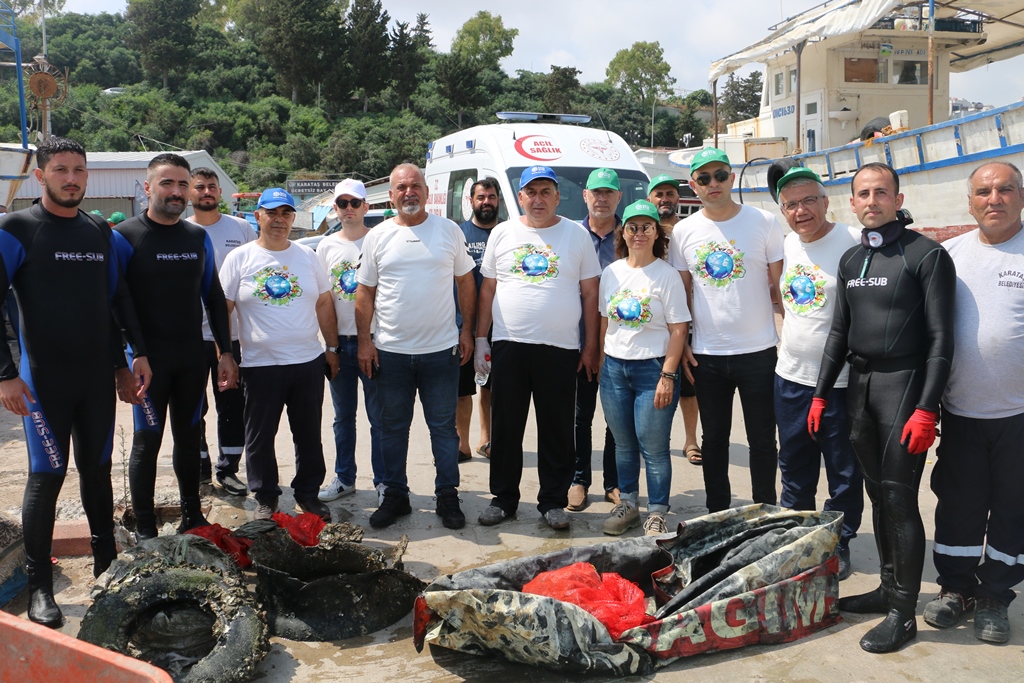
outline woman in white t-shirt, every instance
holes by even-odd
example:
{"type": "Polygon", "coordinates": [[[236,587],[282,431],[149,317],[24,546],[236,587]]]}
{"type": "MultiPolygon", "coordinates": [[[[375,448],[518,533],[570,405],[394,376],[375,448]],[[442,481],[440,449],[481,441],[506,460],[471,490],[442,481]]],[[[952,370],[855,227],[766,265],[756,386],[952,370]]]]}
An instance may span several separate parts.
{"type": "Polygon", "coordinates": [[[640,456],[644,459],[648,489],[648,516],[643,526],[647,535],[665,534],[671,482],[670,432],[679,396],[680,364],[690,319],[685,290],[678,272],[663,259],[669,242],[661,227],[656,207],[643,199],[626,208],[616,239],[619,260],[606,267],[601,277],[599,303],[602,325],[604,358],[600,378],[600,392],[605,419],[615,438],[620,501],[602,527],[605,534],[619,535],[641,523],[638,509],[640,456]]]}

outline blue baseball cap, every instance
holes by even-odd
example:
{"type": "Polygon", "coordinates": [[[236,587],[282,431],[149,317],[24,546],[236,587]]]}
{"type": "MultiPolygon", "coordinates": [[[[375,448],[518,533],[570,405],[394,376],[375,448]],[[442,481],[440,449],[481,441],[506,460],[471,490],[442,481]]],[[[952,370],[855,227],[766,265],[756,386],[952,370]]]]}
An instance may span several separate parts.
{"type": "Polygon", "coordinates": [[[538,179],[548,179],[555,183],[557,187],[558,181],[557,176],[551,167],[543,166],[532,166],[525,169],[521,175],[519,189],[521,190],[531,182],[538,179]]]}
{"type": "Polygon", "coordinates": [[[257,203],[257,209],[270,209],[277,208],[281,206],[288,206],[295,210],[296,206],[295,201],[291,194],[280,188],[270,188],[263,191],[257,203]]]}

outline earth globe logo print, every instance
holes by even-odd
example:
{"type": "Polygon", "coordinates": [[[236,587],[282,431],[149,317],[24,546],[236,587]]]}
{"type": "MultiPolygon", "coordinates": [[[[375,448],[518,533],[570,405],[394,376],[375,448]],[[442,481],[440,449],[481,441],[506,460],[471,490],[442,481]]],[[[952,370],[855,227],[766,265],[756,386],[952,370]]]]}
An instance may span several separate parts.
{"type": "Polygon", "coordinates": [[[524,244],[514,250],[513,255],[513,262],[510,272],[531,283],[539,283],[547,279],[558,277],[558,263],[559,257],[551,251],[550,246],[546,248],[532,244],[524,244]]]}
{"type": "Polygon", "coordinates": [[[356,270],[351,268],[345,270],[339,279],[339,285],[342,291],[347,294],[351,294],[355,292],[357,288],[356,270]]]}
{"type": "Polygon", "coordinates": [[[816,287],[813,281],[807,275],[799,275],[790,282],[790,293],[795,303],[803,305],[812,303],[817,293],[816,287]]]}
{"type": "Polygon", "coordinates": [[[826,305],[825,287],[826,283],[824,275],[817,265],[807,265],[798,263],[786,270],[783,279],[782,297],[787,308],[798,314],[805,314],[826,305]]]}
{"type": "Polygon", "coordinates": [[[287,297],[291,291],[291,283],[285,278],[276,274],[269,277],[264,284],[264,288],[267,293],[273,299],[281,299],[287,297]]]}
{"type": "Polygon", "coordinates": [[[734,258],[729,254],[722,251],[715,251],[708,255],[704,266],[705,270],[710,277],[716,280],[723,280],[729,277],[732,273],[734,269],[734,258]]]}
{"type": "Polygon", "coordinates": [[[616,308],[617,315],[624,321],[634,321],[639,319],[642,311],[642,307],[639,300],[633,296],[622,300],[616,308]]]}
{"type": "Polygon", "coordinates": [[[535,253],[527,256],[523,259],[522,266],[523,272],[530,276],[539,276],[546,272],[548,268],[548,258],[543,254],[535,253]]]}
{"type": "Polygon", "coordinates": [[[287,266],[268,266],[263,268],[254,275],[255,288],[252,295],[264,302],[279,305],[286,305],[293,299],[301,295],[303,291],[299,285],[297,276],[289,272],[287,266]]]}

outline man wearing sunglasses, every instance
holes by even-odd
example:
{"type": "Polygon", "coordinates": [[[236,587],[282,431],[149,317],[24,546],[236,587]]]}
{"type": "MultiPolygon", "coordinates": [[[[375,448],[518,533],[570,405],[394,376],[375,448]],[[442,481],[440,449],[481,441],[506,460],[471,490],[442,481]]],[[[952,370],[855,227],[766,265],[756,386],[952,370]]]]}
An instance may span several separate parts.
{"type": "Polygon", "coordinates": [[[703,427],[703,471],[708,511],[714,512],[730,508],[732,499],[728,468],[734,394],[739,391],[749,447],[749,466],[754,503],[777,503],[775,484],[777,461],[773,391],[777,337],[772,300],[781,300],[777,286],[782,273],[783,237],[779,223],[769,212],[735,203],[730,195],[735,178],[727,154],[717,148],[705,148],[691,159],[691,187],[703,203],[703,209],[683,220],[675,229],[669,251],[669,261],[680,273],[688,293],[694,328],[693,345],[685,350],[683,369],[694,383],[703,427]]]}
{"type": "Polygon", "coordinates": [[[836,383],[817,440],[812,439],[805,427],[806,415],[816,384],[822,354],[835,311],[837,271],[840,260],[844,253],[859,242],[859,231],[847,225],[827,220],[829,201],[819,177],[810,168],[794,167],[779,179],[777,187],[781,212],[793,232],[786,236],[781,303],[786,312],[782,328],[778,362],[776,366],[774,404],[779,436],[779,465],[781,472],[780,506],[797,510],[815,510],[818,481],[823,460],[830,494],[823,509],[843,511],[844,519],[838,548],[840,581],[851,574],[849,543],[857,534],[863,511],[863,481],[850,438],[850,430],[846,407],[848,369],[844,368],[836,383]]]}
{"type": "Polygon", "coordinates": [[[918,505],[918,491],[927,453],[935,438],[939,402],[948,379],[953,351],[953,321],[956,272],[949,254],[938,243],[906,227],[898,176],[892,166],[869,162],[853,174],[851,208],[863,226],[859,244],[847,251],[839,263],[837,304],[807,419],[809,432],[816,438],[822,427],[832,388],[846,364],[850,365],[847,399],[853,444],[873,511],[873,529],[880,558],[879,587],[867,593],[839,599],[840,611],[886,615],[884,620],[866,633],[859,643],[866,652],[891,653],[916,636],[916,613],[925,553],[925,533],[918,505]]]}
{"type": "MultiPolygon", "coordinates": [[[[383,464],[380,445],[381,430],[376,385],[366,374],[360,372],[358,360],[358,340],[355,319],[356,270],[363,242],[369,231],[364,222],[368,207],[364,183],[354,179],[344,179],[335,186],[335,211],[342,229],[324,238],[315,252],[329,276],[338,327],[336,341],[340,369],[329,385],[335,415],[333,426],[336,450],[335,477],[318,495],[320,501],[329,502],[356,492],[356,469],[355,457],[356,437],[357,387],[362,386],[365,412],[370,425],[371,461],[374,486],[378,494],[378,504],[383,500],[383,464]]],[[[328,340],[328,346],[335,346],[328,340]]]]}

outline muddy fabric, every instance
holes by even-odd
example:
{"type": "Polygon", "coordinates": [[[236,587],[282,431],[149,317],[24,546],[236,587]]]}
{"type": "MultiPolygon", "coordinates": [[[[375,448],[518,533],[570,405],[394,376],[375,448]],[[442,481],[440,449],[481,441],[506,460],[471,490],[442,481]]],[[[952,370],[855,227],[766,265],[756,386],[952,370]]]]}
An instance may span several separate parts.
{"type": "Polygon", "coordinates": [[[837,512],[795,512],[768,505],[754,505],[707,515],[680,525],[677,537],[659,540],[644,537],[575,548],[495,564],[436,579],[416,601],[413,643],[420,649],[426,642],[472,654],[496,654],[512,661],[547,667],[562,672],[596,672],[615,675],[643,675],[679,657],[753,644],[787,642],[834,624],[838,619],[838,562],[835,553],[843,516],[837,512]],[[589,561],[601,572],[613,571],[638,584],[661,608],[655,622],[625,631],[617,643],[594,617],[576,606],[548,598],[519,592],[522,586],[539,573],[576,563],[589,561]]]}

